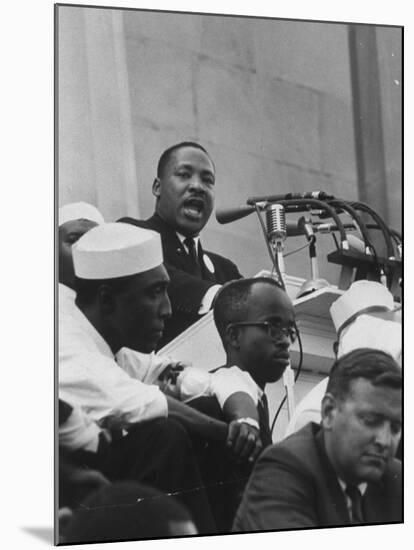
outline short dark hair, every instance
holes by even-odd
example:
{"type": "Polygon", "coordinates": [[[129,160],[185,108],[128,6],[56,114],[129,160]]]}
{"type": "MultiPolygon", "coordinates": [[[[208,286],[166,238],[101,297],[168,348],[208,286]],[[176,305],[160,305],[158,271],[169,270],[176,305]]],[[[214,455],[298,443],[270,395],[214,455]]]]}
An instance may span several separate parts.
{"type": "Polygon", "coordinates": [[[173,153],[177,150],[182,148],[189,147],[200,149],[202,151],[210,158],[211,162],[213,162],[209,154],[205,148],[199,144],[195,142],[189,141],[184,141],[170,147],[163,152],[159,159],[157,167],[157,177],[160,178],[162,177],[164,170],[173,153]]]}
{"type": "Polygon", "coordinates": [[[135,275],[130,275],[122,277],[109,279],[84,279],[75,276],[74,285],[77,297],[77,302],[82,305],[89,305],[93,303],[97,297],[99,288],[103,285],[111,287],[115,293],[121,293],[128,285],[134,276],[135,275]]]}
{"type": "Polygon", "coordinates": [[[223,285],[217,293],[213,302],[214,314],[214,321],[219,334],[224,345],[227,326],[231,323],[235,323],[244,321],[246,317],[249,298],[254,285],[261,283],[269,284],[285,292],[279,283],[271,277],[258,277],[254,278],[247,278],[231,281],[223,285]]]}
{"type": "Polygon", "coordinates": [[[330,372],[326,393],[330,393],[335,397],[341,400],[345,399],[349,395],[351,381],[359,378],[363,378],[370,381],[374,386],[384,386],[396,389],[401,389],[402,385],[402,372],[400,367],[391,355],[379,350],[368,348],[361,348],[352,351],[342,356],[334,362],[333,366],[330,372]]]}

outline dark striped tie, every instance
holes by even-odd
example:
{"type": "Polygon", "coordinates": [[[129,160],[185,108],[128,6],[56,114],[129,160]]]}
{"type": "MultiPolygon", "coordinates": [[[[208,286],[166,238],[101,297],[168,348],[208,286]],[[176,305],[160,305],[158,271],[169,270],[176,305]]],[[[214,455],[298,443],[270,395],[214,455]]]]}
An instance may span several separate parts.
{"type": "Polygon", "coordinates": [[[346,493],[350,499],[352,504],[351,513],[351,522],[354,524],[360,524],[364,523],[362,508],[362,496],[360,491],[358,487],[354,485],[348,484],[345,490],[346,493]]]}
{"type": "Polygon", "coordinates": [[[269,424],[269,411],[267,397],[264,393],[260,399],[259,398],[257,409],[258,409],[259,419],[260,432],[263,446],[265,447],[272,444],[272,437],[269,424]]]}
{"type": "Polygon", "coordinates": [[[194,238],[188,237],[183,241],[188,250],[188,255],[192,265],[193,270],[193,274],[199,277],[201,277],[201,270],[199,262],[194,238]]]}

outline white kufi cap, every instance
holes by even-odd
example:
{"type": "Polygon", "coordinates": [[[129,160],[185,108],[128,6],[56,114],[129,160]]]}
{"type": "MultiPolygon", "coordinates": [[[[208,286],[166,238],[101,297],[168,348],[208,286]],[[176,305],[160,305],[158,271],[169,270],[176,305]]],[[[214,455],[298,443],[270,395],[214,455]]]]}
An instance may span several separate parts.
{"type": "Polygon", "coordinates": [[[384,351],[392,356],[395,360],[401,364],[402,340],[402,328],[401,323],[376,317],[371,315],[359,315],[355,321],[344,329],[339,340],[338,351],[338,357],[355,349],[362,348],[371,348],[384,351]]]}
{"type": "Polygon", "coordinates": [[[133,275],[150,270],[162,264],[163,259],[160,235],[156,232],[150,230],[137,227],[133,225],[118,222],[98,225],[82,236],[72,247],[74,266],[74,270],[77,277],[85,279],[110,279],[133,275]]]}
{"type": "Polygon", "coordinates": [[[382,284],[374,281],[360,280],[353,283],[348,290],[331,305],[330,312],[337,333],[354,318],[361,313],[368,313],[376,311],[392,311],[394,308],[394,301],[393,296],[389,290],[382,284]]]}
{"type": "Polygon", "coordinates": [[[59,208],[59,227],[67,222],[76,220],[80,219],[84,219],[92,221],[100,224],[104,223],[104,219],[102,215],[96,207],[88,203],[84,202],[77,202],[65,205],[59,208]]]}

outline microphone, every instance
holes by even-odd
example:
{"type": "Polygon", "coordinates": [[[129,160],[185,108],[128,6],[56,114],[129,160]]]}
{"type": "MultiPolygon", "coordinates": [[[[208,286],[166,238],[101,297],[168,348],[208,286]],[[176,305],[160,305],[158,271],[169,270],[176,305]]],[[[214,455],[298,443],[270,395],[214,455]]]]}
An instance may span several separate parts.
{"type": "Polygon", "coordinates": [[[312,222],[310,219],[306,219],[303,215],[298,221],[297,224],[298,230],[300,230],[305,234],[308,241],[313,243],[316,239],[315,234],[313,228],[312,222]]]}
{"type": "MultiPolygon", "coordinates": [[[[252,204],[226,208],[220,208],[216,210],[216,220],[221,224],[227,224],[245,217],[255,211],[254,204],[256,204],[262,211],[267,204],[264,200],[263,201],[252,204]]],[[[305,205],[285,205],[285,212],[290,213],[309,212],[309,207],[305,205]]],[[[323,210],[313,210],[312,213],[321,217],[323,210]]],[[[292,231],[293,227],[297,225],[292,223],[292,231]]],[[[298,232],[298,236],[304,232],[298,232]]]]}
{"type": "MultiPolygon", "coordinates": [[[[331,233],[336,231],[340,231],[340,229],[337,224],[331,223],[318,223],[313,226],[314,231],[315,231],[322,234],[326,234],[331,233]]],[[[344,229],[347,231],[353,231],[357,230],[357,229],[354,223],[350,223],[346,224],[343,224],[344,229]]]]}
{"type": "Polygon", "coordinates": [[[310,191],[312,192],[296,193],[291,193],[276,195],[261,196],[251,197],[247,200],[247,204],[253,204],[259,202],[276,202],[284,200],[312,199],[317,200],[332,200],[335,198],[331,195],[329,195],[323,191],[310,191]]]}
{"type": "MultiPolygon", "coordinates": [[[[287,237],[295,237],[305,235],[309,241],[313,239],[315,233],[326,234],[341,230],[335,223],[326,223],[314,222],[302,216],[297,222],[286,222],[286,229],[287,237]]],[[[346,231],[355,231],[357,227],[352,223],[346,223],[348,224],[343,224],[346,231]]]]}
{"type": "Polygon", "coordinates": [[[287,233],[285,210],[283,206],[279,204],[270,204],[266,209],[266,224],[267,228],[268,240],[273,244],[280,244],[286,239],[287,233]]]}
{"type": "MultiPolygon", "coordinates": [[[[297,222],[285,222],[286,226],[286,233],[287,237],[292,237],[306,235],[309,239],[312,231],[318,233],[325,234],[340,230],[336,224],[332,223],[314,223],[302,216],[297,222]]],[[[221,224],[227,224],[247,216],[255,210],[254,206],[248,205],[242,205],[242,206],[218,209],[216,211],[216,219],[221,224]]],[[[349,223],[351,224],[344,224],[344,228],[347,230],[356,230],[355,224],[349,223]]],[[[290,210],[285,208],[285,213],[290,210]]]]}
{"type": "Polygon", "coordinates": [[[250,214],[255,211],[255,207],[251,205],[245,205],[241,206],[228,208],[225,208],[216,210],[216,217],[217,221],[221,224],[226,224],[235,221],[244,217],[250,214]]]}

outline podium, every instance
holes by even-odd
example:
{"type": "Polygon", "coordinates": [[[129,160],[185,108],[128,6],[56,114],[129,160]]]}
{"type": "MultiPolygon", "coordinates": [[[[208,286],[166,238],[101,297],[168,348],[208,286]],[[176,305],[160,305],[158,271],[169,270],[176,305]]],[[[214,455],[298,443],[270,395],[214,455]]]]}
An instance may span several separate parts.
{"type": "MultiPolygon", "coordinates": [[[[301,335],[303,351],[303,360],[301,372],[295,386],[295,398],[297,403],[329,372],[334,360],[333,344],[336,339],[336,333],[329,312],[330,305],[344,292],[333,286],[325,287],[315,291],[301,298],[296,297],[305,279],[286,275],[285,280],[286,290],[293,302],[295,310],[297,324],[301,335]]],[[[215,327],[212,310],[161,349],[160,353],[169,355],[175,359],[190,363],[194,366],[208,371],[225,363],[225,355],[221,340],[215,327]]],[[[285,393],[282,380],[268,385],[266,389],[269,405],[270,418],[272,419],[285,393]]],[[[286,403],[280,413],[273,434],[274,441],[280,440],[284,435],[288,421],[286,403]]],[[[300,358],[298,342],[291,347],[291,367],[296,370],[300,358]]]]}

